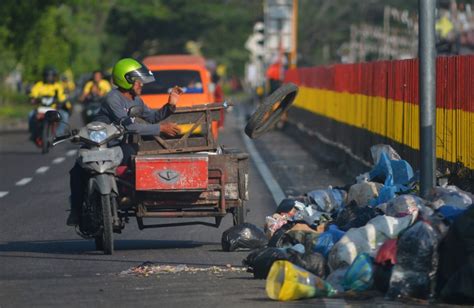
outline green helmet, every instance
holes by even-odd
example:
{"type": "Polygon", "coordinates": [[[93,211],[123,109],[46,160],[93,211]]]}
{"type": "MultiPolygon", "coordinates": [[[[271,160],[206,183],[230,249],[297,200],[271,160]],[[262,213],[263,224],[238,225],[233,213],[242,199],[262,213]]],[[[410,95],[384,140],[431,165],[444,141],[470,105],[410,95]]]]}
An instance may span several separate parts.
{"type": "Polygon", "coordinates": [[[120,88],[125,90],[129,90],[132,88],[134,81],[138,80],[145,84],[149,83],[154,81],[155,79],[153,75],[149,69],[143,64],[136,60],[131,58],[125,58],[118,61],[113,68],[112,77],[113,75],[113,82],[120,88]]]}

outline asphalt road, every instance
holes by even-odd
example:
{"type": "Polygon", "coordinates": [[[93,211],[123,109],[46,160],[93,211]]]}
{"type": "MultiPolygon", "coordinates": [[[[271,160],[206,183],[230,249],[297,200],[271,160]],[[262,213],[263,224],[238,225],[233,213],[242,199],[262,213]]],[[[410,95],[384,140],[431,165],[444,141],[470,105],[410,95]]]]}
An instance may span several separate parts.
{"type": "MultiPolygon", "coordinates": [[[[242,306],[249,307],[274,306],[280,304],[269,300],[265,293],[265,280],[253,280],[251,274],[242,271],[230,272],[169,273],[144,277],[120,274],[128,269],[148,261],[153,263],[173,266],[184,264],[191,267],[204,268],[211,266],[241,266],[241,261],[249,252],[223,252],[220,245],[221,233],[231,226],[231,216],[226,217],[219,229],[199,226],[138,230],[134,219],[126,227],[122,234],[116,234],[115,253],[109,257],[95,251],[93,241],[84,240],[77,235],[74,229],[65,225],[68,207],[68,170],[72,167],[76,148],[69,144],[62,144],[45,155],[41,155],[39,149],[29,142],[25,131],[0,133],[0,274],[0,307],[60,306],[81,307],[128,307],[132,306],[151,307],[217,307],[242,306]]],[[[283,191],[288,195],[297,195],[318,188],[324,188],[330,185],[342,185],[347,180],[322,166],[282,132],[274,131],[255,141],[255,146],[283,191]]],[[[252,162],[250,170],[250,195],[248,221],[262,227],[266,215],[271,214],[276,206],[274,198],[252,162]]],[[[246,150],[242,134],[242,123],[238,121],[240,108],[227,113],[226,126],[221,132],[221,144],[246,150]]],[[[341,300],[309,300],[290,303],[284,305],[308,305],[341,306],[341,300]]],[[[74,123],[78,125],[77,115],[74,123]]]]}

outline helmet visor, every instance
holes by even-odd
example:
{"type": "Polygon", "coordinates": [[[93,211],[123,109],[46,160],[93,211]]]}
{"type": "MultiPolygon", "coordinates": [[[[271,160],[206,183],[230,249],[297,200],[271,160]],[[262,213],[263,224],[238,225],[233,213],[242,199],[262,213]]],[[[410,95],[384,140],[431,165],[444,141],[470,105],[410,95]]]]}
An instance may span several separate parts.
{"type": "Polygon", "coordinates": [[[145,84],[155,81],[154,75],[148,69],[146,66],[142,65],[142,67],[138,69],[125,74],[125,77],[128,82],[132,84],[137,80],[145,84]]]}

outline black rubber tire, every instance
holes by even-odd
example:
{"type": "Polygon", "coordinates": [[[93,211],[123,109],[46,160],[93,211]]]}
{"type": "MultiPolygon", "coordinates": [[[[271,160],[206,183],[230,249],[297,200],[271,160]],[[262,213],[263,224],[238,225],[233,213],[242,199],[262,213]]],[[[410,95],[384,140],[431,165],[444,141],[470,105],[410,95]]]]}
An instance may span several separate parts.
{"type": "Polygon", "coordinates": [[[271,129],[280,119],[283,113],[287,111],[293,102],[298,92],[298,87],[292,83],[287,83],[275,90],[271,95],[266,98],[253,114],[250,118],[245,128],[245,132],[250,138],[255,139],[271,129]],[[275,110],[272,110],[276,104],[279,104],[275,110]],[[271,112],[269,116],[265,117],[269,112],[271,112]]]}
{"type": "Polygon", "coordinates": [[[244,202],[243,201],[241,206],[234,207],[232,214],[233,216],[233,224],[234,226],[239,225],[245,223],[246,217],[246,207],[244,202]]]}
{"type": "Polygon", "coordinates": [[[42,154],[44,154],[48,153],[49,149],[49,142],[50,130],[50,126],[48,122],[46,121],[44,121],[42,127],[42,154]]]}
{"type": "Polygon", "coordinates": [[[111,195],[102,195],[101,198],[102,216],[103,220],[102,241],[102,247],[105,254],[109,255],[113,254],[114,249],[113,228],[113,224],[111,208],[111,195]]]}

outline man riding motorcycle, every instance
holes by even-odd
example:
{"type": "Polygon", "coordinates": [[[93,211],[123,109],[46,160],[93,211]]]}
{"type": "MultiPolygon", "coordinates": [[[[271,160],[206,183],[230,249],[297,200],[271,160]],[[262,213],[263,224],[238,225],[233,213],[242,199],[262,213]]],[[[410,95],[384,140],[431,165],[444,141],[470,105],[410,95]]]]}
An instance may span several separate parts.
{"type": "MultiPolygon", "coordinates": [[[[118,88],[110,91],[105,98],[105,100],[97,119],[103,122],[119,124],[123,125],[126,129],[145,136],[164,134],[173,137],[180,133],[179,127],[173,123],[169,123],[157,124],[174,112],[177,103],[182,92],[180,88],[176,87],[170,92],[168,103],[158,110],[153,110],[147,107],[140,97],[143,85],[154,81],[155,79],[153,75],[146,66],[134,59],[130,58],[125,58],[118,61],[115,65],[112,72],[113,82],[118,88]],[[132,106],[141,106],[144,110],[140,117],[149,123],[139,123],[134,117],[130,117],[128,112],[132,106]]],[[[84,193],[84,188],[87,182],[87,176],[77,162],[70,171],[71,205],[71,211],[66,224],[73,227],[79,223],[81,208],[83,203],[84,193]]],[[[133,149],[126,144],[121,144],[124,158],[122,163],[127,163],[133,153],[133,149]]]]}
{"type": "MultiPolygon", "coordinates": [[[[62,122],[57,126],[56,135],[59,136],[63,135],[69,118],[69,112],[72,108],[72,105],[67,100],[63,86],[57,79],[58,75],[56,70],[51,67],[46,67],[43,72],[43,80],[36,83],[32,88],[30,94],[31,104],[39,104],[42,97],[54,97],[55,101],[51,106],[51,107],[56,109],[61,114],[62,122]]],[[[36,116],[37,110],[35,109],[29,113],[29,129],[31,136],[31,138],[34,142],[40,132],[36,131],[36,116]]]]}
{"type": "Polygon", "coordinates": [[[111,90],[111,86],[109,82],[103,78],[102,72],[98,70],[93,72],[92,79],[85,84],[80,100],[82,102],[86,100],[103,97],[111,90]]]}

